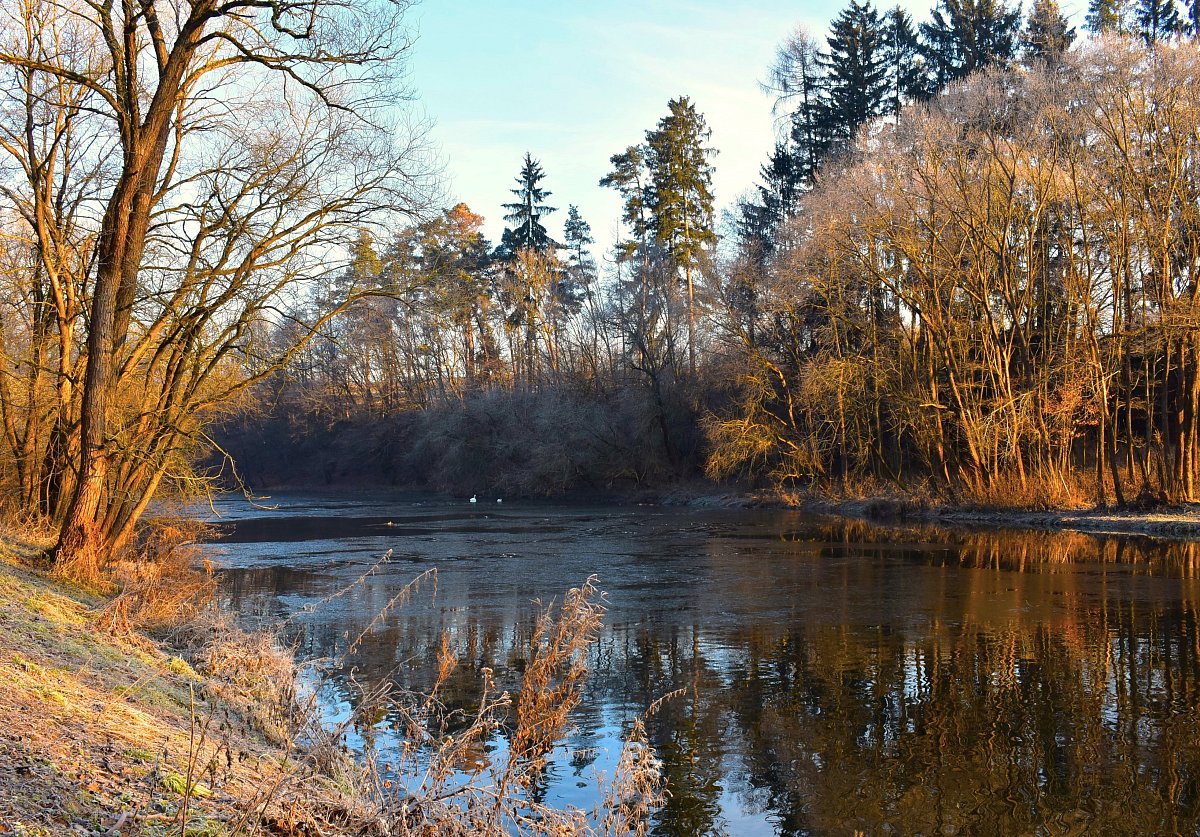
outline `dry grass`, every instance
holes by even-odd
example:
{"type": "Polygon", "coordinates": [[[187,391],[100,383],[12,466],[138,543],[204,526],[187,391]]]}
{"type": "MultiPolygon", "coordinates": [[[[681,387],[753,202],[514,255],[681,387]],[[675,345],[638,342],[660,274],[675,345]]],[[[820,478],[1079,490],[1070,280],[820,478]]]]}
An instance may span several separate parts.
{"type": "Polygon", "coordinates": [[[159,633],[172,630],[195,619],[207,609],[216,590],[217,582],[211,565],[204,557],[198,543],[207,534],[207,527],[197,522],[174,520],[157,520],[151,522],[137,548],[122,558],[108,565],[104,578],[106,585],[119,591],[96,616],[97,626],[112,634],[129,637],[145,632],[159,633]]]}
{"type": "MultiPolygon", "coordinates": [[[[436,680],[424,694],[382,687],[363,695],[352,717],[333,729],[320,725],[316,691],[297,697],[297,665],[290,650],[271,634],[246,632],[210,605],[215,580],[208,568],[196,571],[195,529],[161,523],[133,554],[109,567],[120,591],[112,598],[47,577],[36,565],[40,547],[54,542],[51,534],[10,525],[0,546],[0,751],[0,824],[24,834],[56,834],[74,828],[97,833],[175,834],[214,837],[267,833],[283,835],[583,835],[644,833],[662,796],[660,767],[639,720],[634,722],[614,778],[600,789],[603,802],[595,811],[556,810],[534,801],[547,757],[566,735],[588,674],[588,650],[598,633],[605,608],[594,578],[542,610],[529,637],[524,678],[514,695],[498,688],[485,668],[476,705],[451,708],[441,695],[460,665],[448,636],[441,641],[436,680]],[[369,729],[384,710],[403,719],[399,748],[351,758],[346,735],[369,729]],[[169,647],[148,639],[150,629],[169,647]]],[[[349,655],[386,615],[426,585],[436,585],[436,572],[417,577],[396,594],[347,648],[349,655]]]]}
{"type": "Polygon", "coordinates": [[[540,611],[526,650],[527,666],[516,696],[498,689],[488,668],[482,670],[481,696],[472,710],[454,709],[441,702],[440,693],[459,666],[448,637],[443,636],[439,651],[437,676],[427,693],[399,692],[384,689],[363,695],[355,715],[369,724],[382,705],[402,719],[398,751],[381,753],[369,749],[355,778],[360,832],[402,837],[421,835],[584,835],[645,833],[652,811],[662,800],[661,767],[648,743],[641,721],[634,722],[615,776],[602,790],[603,804],[595,811],[553,809],[537,802],[533,790],[543,775],[547,757],[569,729],[571,712],[578,705],[587,676],[588,649],[598,634],[604,610],[594,577],[540,611]],[[508,746],[493,754],[488,748],[502,734],[508,746]]]}

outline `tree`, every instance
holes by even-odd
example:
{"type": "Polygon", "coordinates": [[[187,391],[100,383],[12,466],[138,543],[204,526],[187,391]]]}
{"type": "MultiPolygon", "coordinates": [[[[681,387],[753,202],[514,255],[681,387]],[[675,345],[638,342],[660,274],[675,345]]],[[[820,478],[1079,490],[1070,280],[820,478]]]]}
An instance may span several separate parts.
{"type": "Polygon", "coordinates": [[[1126,0],[1089,0],[1088,10],[1085,20],[1085,27],[1094,34],[1106,33],[1121,33],[1126,31],[1127,4],[1126,0]]]}
{"type": "Polygon", "coordinates": [[[1168,40],[1182,33],[1183,27],[1174,0],[1138,0],[1134,14],[1137,33],[1148,46],[1164,40],[1168,40]]]}
{"type": "MultiPolygon", "coordinates": [[[[203,422],[228,398],[281,358],[250,358],[264,348],[251,337],[284,290],[328,269],[318,255],[349,248],[358,230],[392,206],[402,209],[413,204],[414,148],[390,139],[385,109],[398,101],[395,70],[407,46],[402,18],[406,4],[197,0],[184,6],[163,1],[64,7],[49,0],[24,0],[4,25],[0,64],[9,79],[33,79],[39,85],[69,84],[88,96],[87,106],[71,112],[73,136],[63,147],[94,137],[86,152],[98,160],[108,141],[116,151],[108,178],[88,184],[89,199],[98,209],[94,256],[74,282],[88,286],[86,342],[79,347],[85,369],[77,396],[76,469],[55,554],[56,568],[80,577],[93,577],[115,547],[126,541],[158,488],[203,441],[203,422]]],[[[5,112],[26,113],[31,102],[4,85],[5,112]]],[[[25,169],[22,189],[36,193],[40,174],[25,169]]],[[[57,257],[44,248],[37,259],[41,270],[57,257]]]]}
{"type": "Polygon", "coordinates": [[[512,260],[520,250],[526,249],[541,252],[558,246],[550,237],[542,221],[545,216],[556,211],[555,207],[548,206],[544,202],[552,193],[543,189],[538,185],[545,175],[540,163],[527,152],[519,176],[515,179],[519,187],[511,190],[518,200],[502,205],[509,212],[503,218],[513,226],[504,231],[499,250],[503,260],[512,260]]]}
{"type": "Polygon", "coordinates": [[[1022,38],[1025,50],[1025,59],[1030,62],[1042,61],[1053,66],[1058,64],[1075,39],[1075,30],[1060,11],[1057,0],[1036,0],[1030,12],[1022,38]]]}
{"type": "Polygon", "coordinates": [[[845,152],[851,147],[858,129],[870,120],[882,114],[886,107],[888,59],[886,49],[887,35],[877,12],[868,0],[863,3],[852,0],[850,5],[843,10],[832,24],[827,40],[828,50],[820,62],[825,71],[825,87],[828,98],[828,132],[838,151],[845,152]]]}
{"type": "Polygon", "coordinates": [[[688,97],[684,96],[668,102],[669,113],[660,120],[655,130],[646,133],[646,158],[650,179],[649,191],[654,241],[664,248],[673,271],[682,272],[687,299],[689,369],[694,376],[696,368],[696,310],[694,272],[705,250],[716,242],[713,222],[712,167],[708,159],[716,152],[706,145],[711,135],[711,130],[688,97]]]}
{"type": "Polygon", "coordinates": [[[774,112],[790,109],[787,121],[787,141],[783,146],[792,161],[771,162],[771,168],[780,171],[787,169],[795,172],[798,184],[811,185],[821,161],[830,147],[827,88],[819,49],[815,40],[803,28],[797,28],[778,48],[764,90],[775,96],[774,112]]]}
{"type": "Polygon", "coordinates": [[[896,6],[887,15],[885,22],[885,50],[887,70],[886,82],[887,88],[884,112],[893,115],[898,114],[905,103],[926,98],[929,92],[929,83],[917,33],[913,26],[912,19],[902,7],[896,6]]]}
{"type": "Polygon", "coordinates": [[[930,22],[921,24],[924,54],[933,70],[935,89],[941,89],[951,82],[990,65],[1004,65],[1014,58],[1020,21],[1019,8],[1009,11],[1001,0],[942,0],[932,13],[930,22]]]}

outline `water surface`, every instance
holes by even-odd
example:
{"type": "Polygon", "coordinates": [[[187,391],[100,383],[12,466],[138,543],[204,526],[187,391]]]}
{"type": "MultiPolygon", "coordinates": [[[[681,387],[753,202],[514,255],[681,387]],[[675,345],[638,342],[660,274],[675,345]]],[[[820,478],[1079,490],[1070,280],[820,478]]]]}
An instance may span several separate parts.
{"type": "Polygon", "coordinates": [[[225,569],[224,599],[248,619],[289,620],[307,657],[339,660],[323,696],[330,716],[350,711],[362,686],[390,680],[410,688],[428,682],[439,637],[446,631],[474,671],[486,665],[515,682],[536,608],[595,573],[608,599],[603,632],[591,655],[593,671],[573,732],[553,758],[542,793],[549,804],[590,807],[596,802],[595,773],[610,773],[629,720],[666,692],[684,690],[649,720],[650,737],[664,763],[671,797],[654,824],[659,834],[1200,834],[1200,563],[1195,544],[1008,532],[949,532],[928,527],[882,529],[785,511],[566,506],[382,497],[288,495],[266,510],[229,500],[218,507],[229,533],[215,548],[225,569]],[[436,584],[371,624],[399,588],[428,568],[437,568],[436,584]],[[331,603],[316,604],[355,579],[389,549],[393,559],[331,603]],[[367,631],[349,656],[345,648],[367,631]]]}

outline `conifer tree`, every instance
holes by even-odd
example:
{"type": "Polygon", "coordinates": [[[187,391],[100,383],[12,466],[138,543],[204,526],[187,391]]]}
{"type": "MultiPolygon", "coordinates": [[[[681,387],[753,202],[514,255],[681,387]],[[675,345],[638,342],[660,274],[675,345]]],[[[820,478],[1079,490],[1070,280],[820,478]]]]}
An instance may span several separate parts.
{"type": "Polygon", "coordinates": [[[646,137],[646,164],[650,176],[649,191],[652,226],[655,242],[664,248],[671,268],[677,273],[682,272],[687,296],[689,367],[695,373],[696,313],[694,273],[703,252],[716,242],[713,222],[712,167],[708,159],[716,152],[707,145],[711,132],[702,116],[687,96],[669,101],[669,112],[646,137]]]}
{"type": "Polygon", "coordinates": [[[757,262],[762,263],[775,248],[778,230],[783,222],[795,213],[801,195],[807,184],[799,165],[800,157],[783,141],[777,142],[766,163],[760,167],[761,182],[756,188],[756,199],[743,198],[738,204],[737,229],[743,247],[757,262]]]}
{"type": "Polygon", "coordinates": [[[648,193],[645,172],[645,149],[638,145],[630,145],[625,151],[611,156],[612,171],[599,180],[600,187],[615,189],[623,199],[623,220],[633,234],[633,240],[617,243],[618,256],[628,258],[645,245],[649,230],[649,222],[647,210],[648,193]]]}
{"type": "Polygon", "coordinates": [[[811,185],[819,165],[829,148],[828,123],[828,90],[821,63],[820,51],[814,39],[804,29],[797,29],[779,48],[770,71],[770,81],[763,86],[765,91],[776,96],[775,111],[790,109],[788,137],[789,142],[782,148],[792,159],[789,163],[771,166],[777,171],[793,170],[799,179],[798,184],[811,185]]]}
{"type": "Polygon", "coordinates": [[[568,209],[568,215],[564,225],[564,243],[568,253],[568,265],[582,273],[591,274],[595,272],[595,263],[587,247],[594,243],[590,226],[582,217],[576,205],[570,205],[568,209]]]}
{"type": "Polygon", "coordinates": [[[504,260],[512,260],[521,249],[541,252],[558,246],[548,233],[541,219],[557,209],[543,203],[552,193],[543,189],[538,185],[545,175],[540,163],[527,152],[519,175],[516,179],[518,187],[510,191],[518,198],[515,202],[503,204],[503,208],[509,212],[503,218],[513,226],[504,230],[497,255],[504,260]]]}
{"type": "Polygon", "coordinates": [[[1040,61],[1053,66],[1058,63],[1074,41],[1076,33],[1060,10],[1056,0],[1035,0],[1027,21],[1025,30],[1022,36],[1026,61],[1032,63],[1040,61]]]}
{"type": "Polygon", "coordinates": [[[1148,46],[1174,37],[1183,31],[1175,0],[1139,0],[1135,10],[1135,21],[1138,34],[1148,46]]]}
{"type": "Polygon", "coordinates": [[[852,145],[858,127],[883,113],[887,87],[887,71],[886,34],[878,13],[868,0],[862,3],[857,0],[851,0],[850,5],[842,11],[832,24],[827,40],[828,52],[820,58],[826,77],[828,133],[839,150],[844,150],[852,145]]]}
{"type": "Polygon", "coordinates": [[[930,22],[921,24],[924,53],[933,70],[935,90],[940,90],[953,81],[992,64],[1005,65],[1015,56],[1017,36],[1020,24],[1020,8],[1010,11],[1001,0],[942,0],[932,13],[930,22]]]}
{"type": "Polygon", "coordinates": [[[929,83],[916,31],[911,18],[902,7],[896,6],[888,13],[885,21],[887,74],[886,81],[887,89],[883,112],[892,115],[898,114],[906,102],[925,98],[929,91],[929,83]]]}
{"type": "Polygon", "coordinates": [[[559,289],[562,300],[569,306],[572,300],[577,301],[583,297],[596,275],[596,265],[588,246],[594,243],[590,226],[582,217],[576,205],[570,205],[564,227],[564,245],[567,252],[567,268],[559,289]]]}
{"type": "Polygon", "coordinates": [[[776,233],[780,224],[794,213],[800,195],[812,186],[819,165],[830,147],[827,87],[817,43],[802,29],[798,29],[778,47],[767,83],[762,85],[764,91],[775,96],[773,111],[787,113],[785,131],[760,170],[762,181],[756,188],[756,198],[739,200],[738,232],[743,245],[760,262],[774,249],[776,233]]]}
{"type": "Polygon", "coordinates": [[[1090,0],[1087,14],[1085,18],[1085,27],[1094,34],[1109,33],[1121,33],[1127,30],[1127,13],[1125,0],[1090,0]]]}

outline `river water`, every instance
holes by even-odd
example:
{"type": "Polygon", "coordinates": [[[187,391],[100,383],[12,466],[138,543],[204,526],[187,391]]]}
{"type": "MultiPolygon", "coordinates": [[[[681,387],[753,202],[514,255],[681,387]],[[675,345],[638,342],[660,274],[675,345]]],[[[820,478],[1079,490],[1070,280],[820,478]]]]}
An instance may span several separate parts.
{"type": "MultiPolygon", "coordinates": [[[[320,683],[326,718],[346,717],[363,689],[388,680],[413,689],[430,680],[439,637],[445,632],[475,668],[492,667],[501,683],[519,678],[524,644],[538,607],[595,574],[606,594],[604,628],[590,655],[592,672],[571,733],[552,758],[542,793],[545,803],[589,808],[597,802],[596,774],[611,774],[629,721],[661,695],[682,689],[647,720],[650,738],[664,764],[670,798],[655,820],[655,833],[672,835],[935,834],[1199,834],[1200,821],[1200,555],[1195,544],[1064,534],[950,531],[930,527],[880,528],[786,511],[564,506],[391,496],[296,495],[274,498],[267,510],[229,499],[216,507],[227,536],[212,547],[224,572],[223,601],[247,620],[286,624],[304,657],[336,661],[320,683]],[[398,589],[431,567],[437,574],[401,607],[386,608],[398,589]],[[350,584],[390,549],[393,557],[358,584],[350,584]]],[[[388,746],[386,712],[374,732],[359,731],[388,746]]]]}

